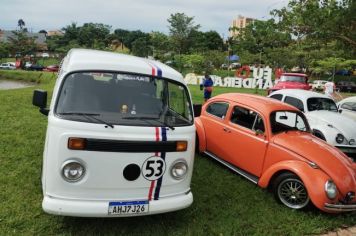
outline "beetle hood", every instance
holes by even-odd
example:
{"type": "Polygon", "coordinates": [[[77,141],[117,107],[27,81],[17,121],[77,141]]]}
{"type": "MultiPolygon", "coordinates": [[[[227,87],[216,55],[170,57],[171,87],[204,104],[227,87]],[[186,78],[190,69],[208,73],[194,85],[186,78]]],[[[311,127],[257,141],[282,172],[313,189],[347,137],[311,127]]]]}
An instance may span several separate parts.
{"type": "Polygon", "coordinates": [[[347,117],[336,112],[319,110],[320,111],[315,111],[309,112],[305,114],[308,120],[311,118],[311,119],[318,120],[325,122],[330,128],[335,128],[335,129],[339,131],[337,132],[343,134],[348,140],[353,139],[351,138],[356,139],[356,122],[348,117],[347,117]]]}
{"type": "Polygon", "coordinates": [[[356,165],[349,158],[336,148],[317,138],[306,132],[294,131],[289,131],[278,134],[274,136],[272,142],[295,153],[316,164],[328,175],[332,178],[343,195],[350,191],[356,191],[356,165]]]}

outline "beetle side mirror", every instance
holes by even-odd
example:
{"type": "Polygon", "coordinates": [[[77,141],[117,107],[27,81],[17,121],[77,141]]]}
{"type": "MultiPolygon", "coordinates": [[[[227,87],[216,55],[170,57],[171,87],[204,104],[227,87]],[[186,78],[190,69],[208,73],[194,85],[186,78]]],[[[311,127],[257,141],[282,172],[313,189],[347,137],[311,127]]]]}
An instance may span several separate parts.
{"type": "Polygon", "coordinates": [[[47,91],[41,90],[36,89],[35,91],[34,89],[32,104],[35,106],[39,107],[40,109],[39,111],[43,114],[47,116],[48,116],[49,111],[50,110],[46,108],[47,104],[47,91]]]}
{"type": "Polygon", "coordinates": [[[193,104],[194,117],[199,117],[201,114],[202,104],[193,104]]]}
{"type": "Polygon", "coordinates": [[[342,113],[342,109],[340,109],[337,111],[341,114],[342,113]]]}

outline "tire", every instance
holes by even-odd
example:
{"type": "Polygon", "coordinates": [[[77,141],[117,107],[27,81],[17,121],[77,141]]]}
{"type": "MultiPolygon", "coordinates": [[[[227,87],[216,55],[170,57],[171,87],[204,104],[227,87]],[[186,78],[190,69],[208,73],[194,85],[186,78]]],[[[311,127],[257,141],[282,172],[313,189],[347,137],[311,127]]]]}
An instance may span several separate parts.
{"type": "Polygon", "coordinates": [[[310,203],[310,198],[307,191],[306,187],[302,181],[299,177],[292,173],[283,173],[276,178],[273,184],[273,191],[276,199],[284,205],[289,208],[298,210],[307,208],[310,203]]]}
{"type": "Polygon", "coordinates": [[[325,142],[326,140],[326,139],[322,132],[321,132],[318,130],[313,130],[313,135],[319,138],[320,139],[324,140],[325,142]]]}

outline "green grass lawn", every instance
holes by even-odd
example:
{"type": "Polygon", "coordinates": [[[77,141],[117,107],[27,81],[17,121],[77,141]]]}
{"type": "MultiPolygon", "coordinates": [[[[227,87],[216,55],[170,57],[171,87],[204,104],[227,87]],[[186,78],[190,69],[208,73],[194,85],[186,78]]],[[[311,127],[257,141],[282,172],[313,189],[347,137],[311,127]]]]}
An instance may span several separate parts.
{"type": "MultiPolygon", "coordinates": [[[[114,218],[110,219],[90,218],[77,218],[49,215],[43,212],[41,208],[42,195],[40,178],[43,148],[47,123],[46,117],[40,114],[37,109],[31,105],[33,88],[25,88],[5,91],[0,89],[0,235],[106,235],[235,235],[304,235],[317,234],[341,227],[356,225],[356,213],[333,215],[323,213],[317,210],[299,211],[290,210],[275,201],[271,193],[258,187],[247,180],[232,172],[208,158],[197,155],[195,161],[194,172],[191,186],[194,197],[194,204],[185,210],[159,215],[129,218],[114,218]]],[[[34,87],[44,89],[52,93],[54,78],[42,75],[39,79],[40,83],[34,87]]],[[[189,87],[195,102],[202,102],[202,93],[196,85],[189,87]]],[[[236,91],[254,93],[255,90],[224,88],[215,88],[213,94],[236,91]]],[[[32,76],[21,75],[30,80],[36,81],[41,74],[36,72],[32,76]]],[[[0,71],[0,78],[5,78],[11,79],[11,75],[22,77],[20,75],[10,74],[4,75],[0,71]]],[[[263,90],[258,92],[264,94],[263,90]]]]}

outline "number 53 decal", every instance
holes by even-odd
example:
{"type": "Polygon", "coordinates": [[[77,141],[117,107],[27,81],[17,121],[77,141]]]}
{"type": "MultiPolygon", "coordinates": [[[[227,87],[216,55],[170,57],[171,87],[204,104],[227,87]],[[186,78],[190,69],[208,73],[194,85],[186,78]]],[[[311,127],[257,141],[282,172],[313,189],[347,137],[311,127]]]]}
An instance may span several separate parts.
{"type": "Polygon", "coordinates": [[[142,174],[144,178],[150,181],[153,181],[159,179],[164,173],[166,168],[166,164],[164,160],[160,157],[156,156],[154,156],[147,158],[142,167],[142,174]]]}

